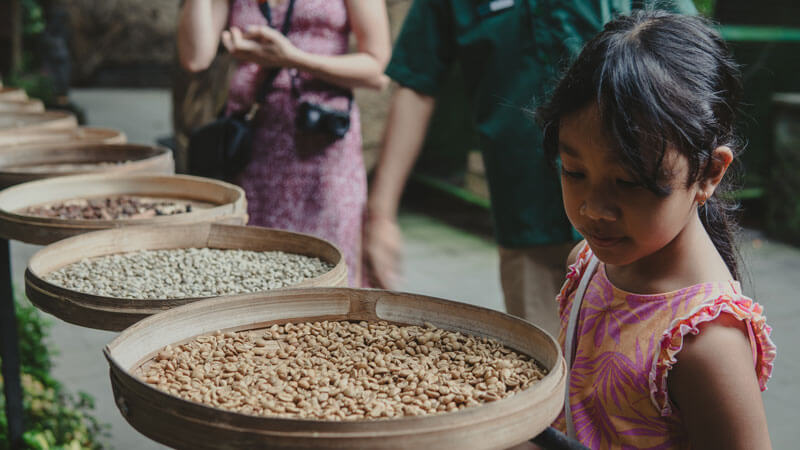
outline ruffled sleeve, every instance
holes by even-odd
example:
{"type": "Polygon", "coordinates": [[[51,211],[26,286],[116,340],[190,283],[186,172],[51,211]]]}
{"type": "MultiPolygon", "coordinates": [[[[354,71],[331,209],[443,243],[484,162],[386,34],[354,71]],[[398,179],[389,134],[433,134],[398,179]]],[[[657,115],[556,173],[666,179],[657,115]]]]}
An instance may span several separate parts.
{"type": "Polygon", "coordinates": [[[672,411],[667,390],[667,376],[669,371],[677,361],[676,356],[683,347],[684,337],[689,334],[698,335],[700,324],[716,320],[723,313],[729,314],[740,320],[745,321],[747,325],[754,357],[755,368],[760,389],[765,391],[767,381],[771,375],[776,352],[776,347],[770,338],[771,328],[766,323],[761,305],[742,295],[735,296],[723,295],[712,301],[705,302],[688,315],[673,321],[668,329],[662,336],[660,343],[660,351],[656,353],[649,377],[650,399],[663,416],[671,415],[672,411]]]}
{"type": "Polygon", "coordinates": [[[576,289],[582,275],[585,270],[592,255],[589,244],[584,242],[584,245],[579,252],[575,262],[569,268],[567,272],[566,279],[559,293],[556,298],[559,306],[559,314],[562,316],[570,311],[565,311],[566,307],[571,304],[568,300],[570,293],[576,289]]]}

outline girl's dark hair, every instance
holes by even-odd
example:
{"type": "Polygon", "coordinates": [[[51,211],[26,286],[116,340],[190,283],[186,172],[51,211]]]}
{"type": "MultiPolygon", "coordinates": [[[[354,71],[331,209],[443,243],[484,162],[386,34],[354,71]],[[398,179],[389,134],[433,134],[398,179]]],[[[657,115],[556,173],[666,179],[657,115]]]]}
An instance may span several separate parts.
{"type": "MultiPolygon", "coordinates": [[[[559,122],[562,118],[596,101],[604,128],[629,173],[655,194],[665,196],[671,192],[662,164],[667,148],[674,147],[689,159],[688,187],[704,178],[714,149],[727,144],[736,155],[742,146],[733,129],[741,90],[740,72],[719,33],[704,18],[647,10],[620,17],[607,24],[602,32],[588,42],[556,87],[548,103],[537,109],[537,117],[543,129],[544,153],[553,165],[558,155],[559,122]]],[[[734,237],[737,228],[733,214],[737,208],[725,193],[730,187],[731,176],[726,176],[714,194],[699,210],[700,219],[733,276],[739,278],[737,253],[734,237]]]]}

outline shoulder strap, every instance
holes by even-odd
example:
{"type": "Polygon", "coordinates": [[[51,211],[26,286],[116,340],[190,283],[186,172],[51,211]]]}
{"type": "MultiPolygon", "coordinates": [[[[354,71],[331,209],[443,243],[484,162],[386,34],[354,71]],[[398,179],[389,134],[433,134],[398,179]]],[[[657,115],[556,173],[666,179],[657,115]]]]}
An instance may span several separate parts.
{"type": "Polygon", "coordinates": [[[593,253],[581,277],[579,285],[574,296],[565,337],[565,356],[567,364],[567,373],[564,408],[565,410],[565,421],[568,436],[574,439],[575,435],[574,424],[572,418],[569,397],[570,376],[575,350],[575,345],[577,330],[577,323],[583,298],[587,288],[600,261],[593,253]]]}
{"type": "MultiPolygon", "coordinates": [[[[290,30],[295,0],[289,0],[287,11],[281,30],[282,34],[287,35],[290,30]]],[[[273,26],[272,19],[271,8],[268,0],[259,0],[259,6],[260,10],[264,16],[270,26],[273,26]]]]}

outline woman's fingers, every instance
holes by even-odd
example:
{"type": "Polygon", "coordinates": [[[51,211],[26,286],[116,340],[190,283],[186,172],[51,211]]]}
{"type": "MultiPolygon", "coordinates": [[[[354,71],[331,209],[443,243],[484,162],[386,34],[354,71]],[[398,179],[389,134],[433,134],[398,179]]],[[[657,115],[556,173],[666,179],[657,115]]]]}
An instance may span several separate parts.
{"type": "Polygon", "coordinates": [[[243,34],[245,38],[260,42],[272,42],[283,36],[279,31],[267,26],[262,26],[250,25],[245,30],[243,34]]]}
{"type": "Polygon", "coordinates": [[[241,48],[241,44],[243,40],[243,38],[241,30],[237,27],[231,27],[230,32],[234,48],[241,48]]]}
{"type": "Polygon", "coordinates": [[[230,31],[226,30],[224,30],[221,36],[224,47],[229,51],[227,52],[233,53],[235,49],[233,45],[230,31]]]}
{"type": "Polygon", "coordinates": [[[284,66],[291,58],[293,47],[289,41],[278,31],[266,26],[250,26],[243,30],[237,27],[232,27],[223,33],[223,43],[230,53],[237,59],[254,62],[266,67],[284,66]]]}
{"type": "Polygon", "coordinates": [[[258,58],[258,53],[261,48],[260,44],[245,37],[240,29],[236,27],[231,27],[230,30],[223,31],[222,36],[222,41],[227,50],[237,59],[248,60],[257,62],[258,58]]]}

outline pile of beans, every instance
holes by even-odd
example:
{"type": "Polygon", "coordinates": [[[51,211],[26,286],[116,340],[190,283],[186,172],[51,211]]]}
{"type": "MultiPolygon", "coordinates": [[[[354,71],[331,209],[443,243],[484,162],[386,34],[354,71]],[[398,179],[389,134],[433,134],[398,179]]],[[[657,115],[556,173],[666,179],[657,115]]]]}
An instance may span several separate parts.
{"type": "Polygon", "coordinates": [[[258,292],[290,286],[326,273],[332,269],[332,265],[317,258],[277,251],[264,252],[202,248],[182,248],[178,249],[149,250],[117,254],[82,260],[45,275],[45,281],[73,290],[85,293],[116,298],[149,299],[166,299],[216,296],[258,292]]]}
{"type": "Polygon", "coordinates": [[[547,373],[528,357],[505,347],[496,341],[438,329],[427,323],[425,327],[398,325],[384,322],[323,322],[276,325],[266,330],[220,333],[197,337],[186,343],[164,348],[138,371],[142,380],[162,390],[188,400],[251,415],[330,420],[358,420],[417,416],[454,411],[507,397],[528,387],[542,378],[547,373]]]}
{"type": "Polygon", "coordinates": [[[110,220],[148,218],[158,216],[171,215],[192,212],[192,205],[188,202],[132,196],[125,195],[98,199],[76,199],[49,204],[30,207],[24,211],[24,215],[64,219],[110,220]]]}

